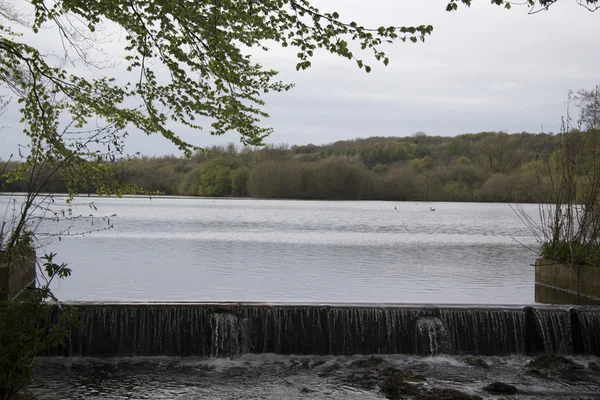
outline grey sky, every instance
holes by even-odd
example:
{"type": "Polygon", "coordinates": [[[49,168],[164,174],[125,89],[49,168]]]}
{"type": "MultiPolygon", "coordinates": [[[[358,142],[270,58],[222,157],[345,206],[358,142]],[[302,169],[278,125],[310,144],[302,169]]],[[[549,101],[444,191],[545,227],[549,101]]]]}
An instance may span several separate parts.
{"type": "MultiPolygon", "coordinates": [[[[600,11],[591,14],[571,0],[562,0],[545,12],[527,16],[527,8],[521,7],[505,10],[486,1],[475,1],[471,9],[463,8],[451,13],[445,12],[445,0],[332,0],[314,2],[323,11],[338,10],[343,19],[373,26],[386,25],[433,24],[434,32],[423,44],[399,43],[385,49],[391,60],[387,67],[368,60],[374,71],[369,75],[357,68],[355,63],[324,53],[317,53],[311,69],[301,72],[295,70],[295,51],[274,46],[268,53],[259,54],[257,58],[264,65],[280,70],[280,79],[297,83],[290,92],[266,96],[267,110],[272,117],[263,122],[276,130],[267,143],[320,144],[343,139],[373,136],[405,136],[419,130],[432,135],[452,136],[463,133],[492,130],[540,132],[559,131],[568,90],[589,89],[600,82],[600,11]]],[[[177,154],[175,147],[159,137],[148,137],[140,132],[134,132],[128,142],[130,154],[137,151],[147,155],[177,154]]],[[[0,124],[12,127],[0,132],[0,158],[6,159],[25,138],[19,133],[18,116],[13,107],[0,120],[0,124]]],[[[207,133],[181,129],[180,136],[200,146],[240,141],[235,133],[211,138],[207,133]]],[[[122,57],[118,42],[109,46],[114,57],[122,57]]],[[[41,46],[54,39],[39,36],[34,39],[41,46]]]]}

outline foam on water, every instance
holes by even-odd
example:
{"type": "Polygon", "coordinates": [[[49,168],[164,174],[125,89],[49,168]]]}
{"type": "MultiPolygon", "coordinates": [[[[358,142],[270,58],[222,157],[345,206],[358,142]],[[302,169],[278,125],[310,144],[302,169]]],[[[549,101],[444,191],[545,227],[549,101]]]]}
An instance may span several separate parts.
{"type": "MultiPolygon", "coordinates": [[[[577,372],[586,379],[578,380],[563,379],[559,375],[548,378],[529,373],[526,366],[532,357],[521,355],[481,357],[490,367],[486,369],[466,364],[463,356],[450,355],[434,356],[392,355],[316,356],[302,356],[267,354],[245,354],[234,359],[222,358],[139,357],[97,358],[39,358],[35,370],[34,382],[28,389],[38,400],[54,399],[59,392],[64,399],[104,399],[109,400],[127,398],[162,399],[211,399],[234,398],[269,399],[382,399],[379,387],[390,367],[423,376],[425,383],[412,383],[423,392],[433,389],[454,389],[488,398],[483,388],[493,381],[500,381],[516,386],[520,393],[518,398],[536,398],[540,396],[575,398],[595,398],[600,391],[600,376],[587,369],[577,372]]],[[[599,357],[572,357],[567,357],[583,366],[600,362],[599,357]]]]}

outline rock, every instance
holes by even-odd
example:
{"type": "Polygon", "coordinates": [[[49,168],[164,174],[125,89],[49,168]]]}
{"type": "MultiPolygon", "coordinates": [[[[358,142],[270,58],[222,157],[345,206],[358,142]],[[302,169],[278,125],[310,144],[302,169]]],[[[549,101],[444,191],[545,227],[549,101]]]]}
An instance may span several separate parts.
{"type": "Polygon", "coordinates": [[[546,355],[537,358],[528,363],[526,367],[530,369],[541,370],[571,369],[582,369],[582,366],[567,358],[563,356],[550,355],[546,355]]]}
{"type": "Polygon", "coordinates": [[[353,367],[362,368],[373,368],[377,367],[382,364],[386,361],[378,357],[371,356],[370,358],[366,359],[358,360],[351,363],[352,368],[353,367]]]}
{"type": "Polygon", "coordinates": [[[588,367],[589,369],[593,371],[600,372],[600,365],[594,362],[589,362],[588,367]]]}
{"type": "Polygon", "coordinates": [[[593,380],[590,375],[591,369],[586,369],[581,365],[563,356],[549,355],[545,355],[531,361],[526,366],[530,373],[536,376],[546,379],[556,379],[573,382],[580,382],[593,380]]]}
{"type": "Polygon", "coordinates": [[[292,360],[292,368],[303,369],[309,369],[309,366],[310,360],[309,360],[303,359],[305,360],[292,360]]]}
{"type": "Polygon", "coordinates": [[[424,382],[427,380],[423,375],[417,374],[409,370],[402,370],[390,367],[383,371],[381,375],[387,377],[392,375],[396,375],[400,377],[403,381],[417,383],[424,382]]]}
{"type": "Polygon", "coordinates": [[[384,378],[384,379],[379,385],[382,393],[389,399],[398,399],[404,396],[413,396],[419,394],[419,388],[411,383],[405,382],[400,374],[390,374],[384,378]]]}
{"type": "Polygon", "coordinates": [[[403,398],[405,396],[413,396],[419,394],[421,391],[421,386],[416,384],[426,381],[425,377],[408,370],[403,370],[390,367],[380,372],[380,377],[384,377],[379,386],[382,393],[389,399],[403,398]]]}
{"type": "Polygon", "coordinates": [[[370,390],[376,388],[380,380],[380,379],[377,373],[373,371],[367,370],[366,372],[362,372],[354,373],[347,377],[342,379],[342,383],[343,382],[348,385],[353,387],[357,387],[370,390]]]}
{"type": "Polygon", "coordinates": [[[473,357],[467,357],[462,361],[469,365],[475,367],[479,367],[485,369],[489,369],[489,366],[486,361],[483,360],[479,358],[473,357]]]}
{"type": "Polygon", "coordinates": [[[321,377],[326,376],[330,376],[332,375],[336,372],[341,369],[341,365],[337,363],[334,363],[330,365],[323,366],[321,370],[317,375],[321,377]]]}
{"type": "Polygon", "coordinates": [[[415,397],[415,400],[482,400],[479,396],[467,394],[454,389],[438,389],[434,388],[426,393],[424,393],[415,397]]]}
{"type": "Polygon", "coordinates": [[[503,395],[513,395],[518,393],[517,387],[501,382],[494,382],[482,389],[492,394],[503,395]]]}

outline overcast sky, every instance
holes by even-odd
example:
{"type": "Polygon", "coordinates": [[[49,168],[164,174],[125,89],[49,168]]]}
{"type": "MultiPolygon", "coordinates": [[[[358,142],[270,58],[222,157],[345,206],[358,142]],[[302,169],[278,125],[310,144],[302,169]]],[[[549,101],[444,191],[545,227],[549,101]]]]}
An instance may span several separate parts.
{"type": "MultiPolygon", "coordinates": [[[[272,116],[262,123],[275,129],[267,143],[322,144],[338,140],[374,136],[406,136],[420,130],[432,135],[450,136],[483,131],[532,132],[558,132],[568,90],[590,89],[600,82],[600,11],[592,14],[576,4],[575,0],[561,0],[547,11],[527,16],[528,9],[520,6],[507,11],[486,1],[475,1],[473,6],[450,13],[445,12],[445,0],[322,0],[313,2],[323,11],[338,11],[343,19],[371,26],[390,25],[433,24],[434,31],[423,44],[400,43],[384,48],[391,61],[387,67],[371,62],[373,70],[369,75],[358,69],[355,63],[318,51],[309,71],[295,72],[296,51],[274,47],[257,59],[264,65],[281,71],[280,78],[297,84],[290,92],[266,96],[266,111],[272,116]]],[[[0,119],[0,125],[10,126],[0,132],[0,158],[6,159],[11,153],[17,153],[17,144],[26,142],[20,131],[14,104],[0,119]]],[[[160,137],[148,137],[140,132],[134,132],[128,142],[130,154],[137,151],[147,155],[177,154],[176,148],[160,137]]],[[[211,138],[207,133],[181,129],[180,136],[200,146],[240,141],[235,133],[211,138]]],[[[53,46],[47,34],[34,39],[40,47],[53,46]]],[[[115,58],[123,55],[122,51],[115,51],[124,44],[116,42],[111,45],[115,58]]]]}

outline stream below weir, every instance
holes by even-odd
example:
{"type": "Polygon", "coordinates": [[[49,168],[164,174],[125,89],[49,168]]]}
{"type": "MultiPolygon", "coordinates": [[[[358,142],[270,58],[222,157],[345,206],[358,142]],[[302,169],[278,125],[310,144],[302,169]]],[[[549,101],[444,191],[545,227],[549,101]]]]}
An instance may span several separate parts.
{"type": "Polygon", "coordinates": [[[28,394],[35,399],[315,399],[372,399],[395,398],[435,399],[458,398],[503,398],[526,399],[541,398],[600,399],[600,358],[592,356],[549,357],[538,364],[531,364],[533,357],[522,355],[495,357],[475,357],[455,355],[425,356],[402,355],[344,356],[303,356],[264,354],[245,354],[235,359],[213,358],[138,357],[123,358],[42,357],[37,360],[33,382],[28,389],[28,394]],[[488,393],[484,388],[495,381],[514,386],[518,393],[514,395],[488,393]],[[452,390],[459,391],[466,397],[452,397],[452,390]]]}

